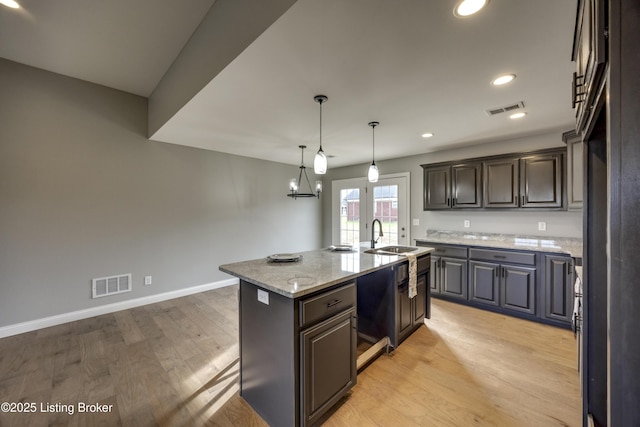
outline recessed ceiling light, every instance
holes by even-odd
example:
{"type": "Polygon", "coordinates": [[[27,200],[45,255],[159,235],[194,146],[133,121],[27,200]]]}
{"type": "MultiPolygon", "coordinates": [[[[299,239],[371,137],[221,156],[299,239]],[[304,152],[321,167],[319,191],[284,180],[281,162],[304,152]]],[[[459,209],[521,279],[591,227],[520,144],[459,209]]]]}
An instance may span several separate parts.
{"type": "Polygon", "coordinates": [[[20,8],[20,6],[16,1],[12,0],[0,0],[0,4],[2,4],[5,6],[16,9],[19,8],[20,8]]]}
{"type": "Polygon", "coordinates": [[[523,117],[528,113],[524,112],[518,112],[520,113],[515,113],[509,116],[511,120],[512,119],[518,119],[523,117]]]}
{"type": "Polygon", "coordinates": [[[516,74],[506,74],[498,77],[494,79],[491,83],[492,85],[496,85],[497,86],[506,84],[512,81],[516,78],[516,74]]]}
{"type": "Polygon", "coordinates": [[[488,4],[489,0],[463,0],[458,3],[454,9],[454,15],[458,17],[466,17],[475,14],[483,8],[488,4]]]}
{"type": "Polygon", "coordinates": [[[430,132],[427,132],[421,135],[424,138],[429,138],[434,136],[434,134],[430,132]]]}

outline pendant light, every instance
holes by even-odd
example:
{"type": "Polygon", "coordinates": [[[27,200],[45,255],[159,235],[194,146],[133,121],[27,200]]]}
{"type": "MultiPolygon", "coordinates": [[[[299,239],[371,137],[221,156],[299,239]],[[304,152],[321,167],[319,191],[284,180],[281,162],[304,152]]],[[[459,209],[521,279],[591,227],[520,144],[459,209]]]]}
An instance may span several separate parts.
{"type": "Polygon", "coordinates": [[[296,199],[299,197],[305,198],[309,198],[314,197],[319,199],[322,191],[322,181],[318,180],[315,183],[315,193],[311,186],[310,181],[308,177],[304,163],[304,149],[307,148],[305,145],[301,145],[298,147],[302,150],[301,161],[299,176],[297,180],[294,178],[290,180],[289,185],[290,193],[286,196],[296,199]],[[300,192],[303,183],[302,179],[303,175],[304,175],[309,191],[307,192],[300,192]]]}
{"type": "Polygon", "coordinates": [[[372,162],[369,168],[368,173],[368,181],[373,183],[378,181],[379,176],[379,172],[377,167],[375,163],[375,128],[380,122],[369,122],[368,125],[372,127],[372,142],[373,140],[372,149],[372,162]]]}
{"type": "Polygon", "coordinates": [[[320,103],[320,142],[319,149],[315,156],[314,161],[314,173],[317,175],[321,175],[326,173],[327,169],[327,158],[322,148],[322,104],[328,100],[327,96],[323,95],[317,95],[314,97],[314,101],[320,103]]]}

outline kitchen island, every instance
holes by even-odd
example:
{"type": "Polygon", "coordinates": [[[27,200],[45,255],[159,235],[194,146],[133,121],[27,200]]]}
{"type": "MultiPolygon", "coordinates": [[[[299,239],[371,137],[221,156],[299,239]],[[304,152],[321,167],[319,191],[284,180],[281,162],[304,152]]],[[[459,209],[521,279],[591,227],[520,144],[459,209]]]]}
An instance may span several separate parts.
{"type": "Polygon", "coordinates": [[[368,333],[385,334],[387,342],[395,346],[413,330],[421,325],[428,308],[429,295],[428,276],[431,247],[414,248],[410,253],[416,257],[418,295],[410,301],[405,291],[408,280],[408,257],[401,254],[385,253],[367,253],[367,248],[359,247],[349,251],[318,250],[301,253],[297,261],[275,262],[265,258],[223,265],[219,269],[240,279],[240,394],[270,425],[289,426],[309,425],[316,422],[355,385],[357,372],[357,346],[360,318],[368,333]]]}

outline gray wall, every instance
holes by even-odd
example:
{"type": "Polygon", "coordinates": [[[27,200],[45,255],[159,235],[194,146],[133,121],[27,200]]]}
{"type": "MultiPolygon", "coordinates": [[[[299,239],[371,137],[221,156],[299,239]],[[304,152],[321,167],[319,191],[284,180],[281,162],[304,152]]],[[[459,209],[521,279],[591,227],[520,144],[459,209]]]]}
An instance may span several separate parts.
{"type": "Polygon", "coordinates": [[[321,209],[318,200],[292,200],[286,197],[288,180],[299,172],[297,167],[147,140],[147,99],[0,59],[0,304],[0,327],[41,318],[224,280],[231,277],[218,271],[219,264],[264,256],[274,252],[307,250],[321,247],[321,209]],[[91,300],[91,278],[126,273],[133,273],[133,292],[91,300]],[[152,286],[143,286],[143,275],[153,275],[152,286]]]}
{"type": "MultiPolygon", "coordinates": [[[[449,211],[445,212],[431,211],[423,211],[423,171],[420,165],[423,164],[477,157],[565,146],[561,137],[562,131],[555,132],[504,141],[447,150],[388,160],[376,160],[381,175],[404,172],[410,172],[411,178],[410,202],[411,206],[411,219],[419,219],[420,226],[411,226],[411,238],[423,237],[428,229],[537,235],[548,236],[582,237],[582,215],[580,211],[558,212],[523,212],[449,211]],[[547,232],[542,232],[537,230],[538,221],[547,221],[547,232]],[[470,228],[463,228],[464,219],[470,220],[470,228]]],[[[324,181],[325,193],[330,194],[332,180],[362,177],[366,176],[369,164],[338,168],[330,168],[324,181]]],[[[323,242],[325,246],[331,244],[331,201],[326,197],[323,201],[323,242]]]]}

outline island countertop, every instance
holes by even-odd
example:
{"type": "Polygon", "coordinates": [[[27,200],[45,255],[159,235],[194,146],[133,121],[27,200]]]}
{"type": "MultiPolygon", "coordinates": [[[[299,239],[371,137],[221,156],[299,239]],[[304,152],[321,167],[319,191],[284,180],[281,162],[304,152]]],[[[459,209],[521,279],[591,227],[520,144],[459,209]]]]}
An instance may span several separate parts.
{"type": "MultiPolygon", "coordinates": [[[[315,292],[389,266],[406,261],[408,257],[401,255],[373,254],[365,253],[367,247],[357,247],[350,251],[334,251],[328,248],[316,250],[301,252],[302,258],[295,262],[273,262],[263,258],[228,264],[219,266],[219,270],[239,278],[267,290],[275,292],[289,298],[295,298],[315,292]]],[[[419,257],[432,252],[434,248],[424,247],[418,247],[411,253],[419,257]]]]}
{"type": "Polygon", "coordinates": [[[414,239],[416,242],[446,244],[452,244],[469,246],[524,250],[543,252],[567,254],[576,258],[582,258],[582,239],[578,238],[563,237],[518,235],[490,233],[446,231],[428,230],[426,236],[414,239]]]}

